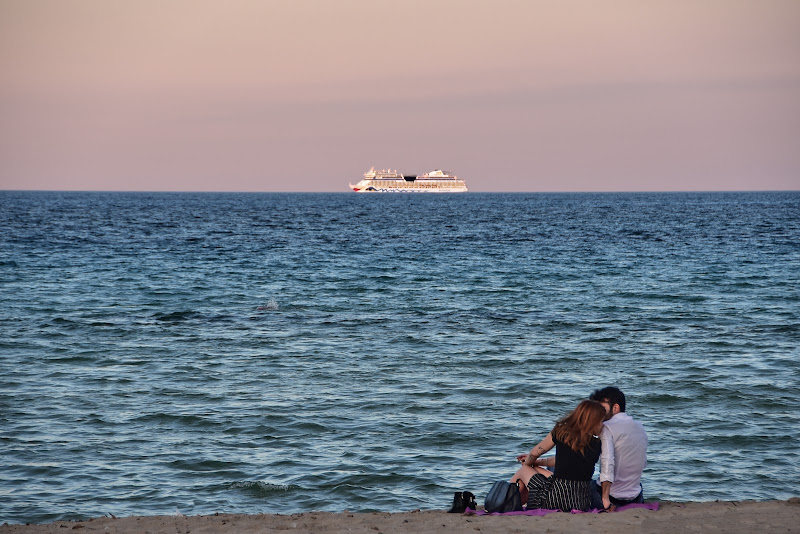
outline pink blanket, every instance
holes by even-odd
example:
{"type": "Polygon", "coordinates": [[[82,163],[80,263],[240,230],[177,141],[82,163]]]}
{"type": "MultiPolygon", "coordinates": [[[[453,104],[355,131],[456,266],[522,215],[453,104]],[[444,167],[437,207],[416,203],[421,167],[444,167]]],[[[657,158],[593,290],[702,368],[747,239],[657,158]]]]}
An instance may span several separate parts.
{"type": "MultiPolygon", "coordinates": [[[[560,510],[540,509],[536,509],[502,513],[495,513],[489,514],[483,510],[477,511],[467,508],[464,513],[468,515],[516,515],[543,516],[552,513],[560,512],[560,510]]],[[[623,511],[636,508],[645,509],[656,511],[660,508],[658,502],[651,502],[649,503],[635,503],[622,506],[616,508],[616,511],[623,511]]],[[[603,510],[593,509],[585,512],[580,510],[573,510],[570,512],[574,514],[585,513],[599,513],[603,510]]]]}

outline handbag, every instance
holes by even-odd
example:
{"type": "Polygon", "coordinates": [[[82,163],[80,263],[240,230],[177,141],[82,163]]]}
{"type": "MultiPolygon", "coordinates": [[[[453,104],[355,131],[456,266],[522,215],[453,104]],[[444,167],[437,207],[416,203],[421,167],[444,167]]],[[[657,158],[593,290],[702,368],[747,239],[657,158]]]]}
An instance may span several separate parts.
{"type": "Polygon", "coordinates": [[[484,508],[487,513],[502,513],[514,511],[523,511],[519,485],[521,481],[518,478],[515,482],[499,481],[495,482],[486,497],[484,508]]]}

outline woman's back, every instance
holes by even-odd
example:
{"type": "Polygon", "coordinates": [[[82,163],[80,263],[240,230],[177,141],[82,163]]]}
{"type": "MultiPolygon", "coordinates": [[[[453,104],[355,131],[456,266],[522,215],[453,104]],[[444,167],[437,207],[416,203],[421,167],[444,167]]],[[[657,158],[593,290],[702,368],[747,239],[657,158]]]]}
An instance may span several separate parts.
{"type": "Polygon", "coordinates": [[[584,450],[582,454],[575,451],[563,442],[554,437],[553,440],[556,446],[556,455],[554,476],[561,479],[570,480],[591,480],[594,471],[594,467],[600,455],[601,449],[601,443],[599,438],[592,438],[584,450]]]}

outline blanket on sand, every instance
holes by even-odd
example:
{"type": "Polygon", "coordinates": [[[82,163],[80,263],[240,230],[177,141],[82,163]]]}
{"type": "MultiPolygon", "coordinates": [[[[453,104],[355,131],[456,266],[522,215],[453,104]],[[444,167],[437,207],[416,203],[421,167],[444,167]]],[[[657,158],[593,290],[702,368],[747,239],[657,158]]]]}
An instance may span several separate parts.
{"type": "MultiPolygon", "coordinates": [[[[466,508],[465,515],[517,515],[540,516],[561,512],[560,510],[554,509],[536,509],[501,513],[497,512],[489,514],[484,510],[477,511],[466,508]]],[[[659,507],[658,501],[648,503],[633,503],[615,508],[617,512],[637,508],[642,508],[657,511],[659,507]]],[[[605,513],[604,510],[593,509],[588,511],[574,510],[571,511],[572,514],[591,513],[605,513]]]]}

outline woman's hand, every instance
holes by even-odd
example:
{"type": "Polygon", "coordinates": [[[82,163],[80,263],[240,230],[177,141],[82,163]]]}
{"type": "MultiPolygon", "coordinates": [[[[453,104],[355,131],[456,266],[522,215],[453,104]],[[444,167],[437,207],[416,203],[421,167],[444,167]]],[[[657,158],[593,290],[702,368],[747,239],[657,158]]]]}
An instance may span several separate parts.
{"type": "Polygon", "coordinates": [[[516,457],[517,461],[521,463],[525,463],[529,455],[527,454],[521,454],[516,457]]]}

